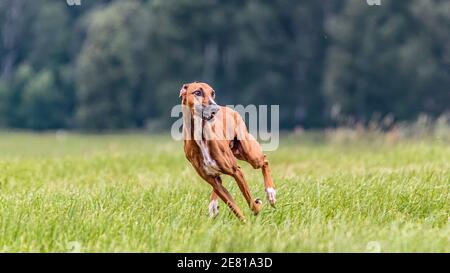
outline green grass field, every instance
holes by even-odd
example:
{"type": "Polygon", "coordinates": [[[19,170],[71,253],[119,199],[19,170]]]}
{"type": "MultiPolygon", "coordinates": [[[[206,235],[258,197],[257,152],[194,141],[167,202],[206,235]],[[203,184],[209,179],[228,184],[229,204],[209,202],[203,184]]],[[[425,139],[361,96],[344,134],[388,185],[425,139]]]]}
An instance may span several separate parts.
{"type": "MultiPolygon", "coordinates": [[[[278,209],[273,209],[265,202],[259,217],[252,216],[234,181],[224,176],[224,182],[249,220],[244,224],[240,223],[222,202],[219,218],[210,219],[208,213],[210,188],[195,173],[184,157],[182,143],[173,141],[167,136],[153,136],[141,134],[105,135],[101,136],[12,133],[0,133],[0,252],[210,252],[450,252],[450,146],[447,142],[407,140],[392,145],[378,140],[333,143],[322,139],[314,141],[315,135],[282,137],[280,148],[275,152],[268,153],[275,182],[278,188],[278,209]]],[[[241,162],[254,197],[265,198],[261,172],[241,162]]]]}

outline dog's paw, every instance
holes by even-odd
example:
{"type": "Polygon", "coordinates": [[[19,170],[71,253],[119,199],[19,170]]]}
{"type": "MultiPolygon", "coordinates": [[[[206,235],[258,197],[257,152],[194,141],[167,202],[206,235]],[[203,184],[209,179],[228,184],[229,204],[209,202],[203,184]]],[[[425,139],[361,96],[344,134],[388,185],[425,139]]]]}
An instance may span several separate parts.
{"type": "Polygon", "coordinates": [[[209,205],[209,211],[210,217],[214,218],[215,217],[219,214],[219,210],[218,201],[217,199],[215,200],[211,200],[210,204],[209,205]]]}
{"type": "Polygon", "coordinates": [[[272,207],[275,207],[276,199],[276,190],[274,188],[268,187],[270,188],[266,188],[266,191],[265,189],[267,196],[267,198],[269,202],[272,207]]]}
{"type": "Polygon", "coordinates": [[[254,204],[253,204],[252,208],[251,208],[255,216],[256,215],[260,212],[260,211],[262,208],[262,203],[261,199],[258,198],[254,200],[254,204]]]}

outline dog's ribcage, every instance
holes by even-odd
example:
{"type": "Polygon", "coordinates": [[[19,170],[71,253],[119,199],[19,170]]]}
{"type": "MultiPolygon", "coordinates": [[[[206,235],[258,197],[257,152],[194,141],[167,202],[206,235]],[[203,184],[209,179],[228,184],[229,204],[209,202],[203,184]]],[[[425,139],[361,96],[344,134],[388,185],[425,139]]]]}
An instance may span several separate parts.
{"type": "Polygon", "coordinates": [[[196,140],[197,145],[200,147],[203,157],[203,167],[207,174],[212,175],[218,175],[219,173],[219,168],[215,160],[211,158],[211,155],[210,155],[208,146],[205,140],[196,140]]]}

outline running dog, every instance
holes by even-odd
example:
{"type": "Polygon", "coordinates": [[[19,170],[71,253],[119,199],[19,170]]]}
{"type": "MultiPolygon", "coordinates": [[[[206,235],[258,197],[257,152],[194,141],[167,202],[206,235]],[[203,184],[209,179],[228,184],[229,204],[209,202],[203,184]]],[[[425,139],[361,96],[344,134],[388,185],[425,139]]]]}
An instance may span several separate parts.
{"type": "Polygon", "coordinates": [[[256,216],[261,209],[262,203],[260,199],[253,199],[243,173],[237,163],[237,159],[247,161],[254,169],[262,169],[266,194],[269,203],[275,208],[276,196],[275,187],[270,173],[269,162],[263,153],[260,145],[253,136],[249,133],[243,120],[239,113],[227,107],[217,105],[214,100],[215,92],[212,87],[205,83],[193,82],[182,86],[179,94],[183,110],[183,126],[184,148],[186,157],[200,176],[213,187],[210,199],[209,212],[211,217],[217,216],[219,212],[218,207],[218,198],[223,200],[240,220],[245,221],[245,217],[228,191],[222,184],[220,175],[225,174],[231,176],[235,179],[251,210],[256,216]]]}

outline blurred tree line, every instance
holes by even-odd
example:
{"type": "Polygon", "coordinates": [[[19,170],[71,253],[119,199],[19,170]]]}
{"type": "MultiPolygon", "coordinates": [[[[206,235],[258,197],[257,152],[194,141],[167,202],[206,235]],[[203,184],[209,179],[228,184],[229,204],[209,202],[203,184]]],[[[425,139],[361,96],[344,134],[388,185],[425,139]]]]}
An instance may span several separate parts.
{"type": "Polygon", "coordinates": [[[348,116],[365,123],[375,114],[382,116],[391,115],[397,120],[411,120],[421,113],[436,116],[450,110],[450,0],[382,0],[382,6],[370,6],[363,0],[228,0],[177,0],[81,1],[81,6],[69,6],[66,1],[46,0],[1,0],[0,6],[0,127],[37,129],[72,128],[94,130],[155,127],[162,128],[170,123],[169,110],[180,101],[177,96],[182,83],[198,80],[210,83],[217,91],[219,104],[279,104],[282,128],[333,126],[338,116],[348,116]]]}

